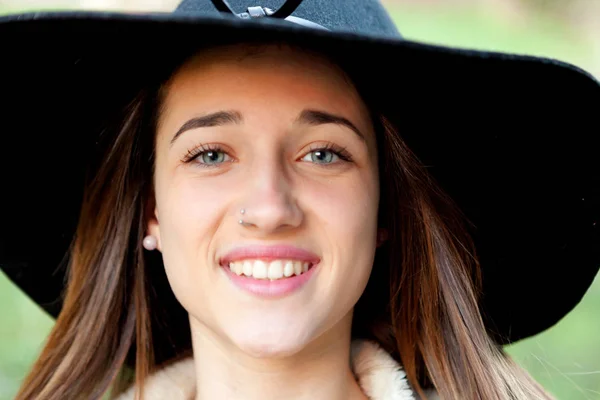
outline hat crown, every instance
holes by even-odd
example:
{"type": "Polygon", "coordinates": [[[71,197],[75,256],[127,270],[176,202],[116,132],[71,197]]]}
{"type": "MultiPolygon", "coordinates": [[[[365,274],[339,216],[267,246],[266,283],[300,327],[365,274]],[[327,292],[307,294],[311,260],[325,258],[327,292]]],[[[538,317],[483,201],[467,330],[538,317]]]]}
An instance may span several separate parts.
{"type": "MultiPolygon", "coordinates": [[[[400,38],[400,34],[390,15],[378,0],[303,0],[290,16],[307,20],[333,31],[352,32],[371,36],[400,38]]],[[[211,0],[183,0],[177,8],[175,14],[202,14],[217,15],[219,12],[211,0]]],[[[262,7],[277,10],[285,4],[286,0],[227,0],[227,4],[237,14],[247,12],[250,7],[262,7]]]]}

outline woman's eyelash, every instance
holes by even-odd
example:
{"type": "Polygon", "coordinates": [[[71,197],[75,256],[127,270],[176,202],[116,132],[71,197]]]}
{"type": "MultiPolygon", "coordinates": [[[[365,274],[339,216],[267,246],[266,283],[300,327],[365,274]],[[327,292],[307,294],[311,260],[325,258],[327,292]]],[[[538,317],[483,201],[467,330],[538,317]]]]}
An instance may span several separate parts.
{"type": "Polygon", "coordinates": [[[352,157],[350,153],[346,149],[345,147],[338,146],[332,143],[328,143],[324,145],[317,145],[311,146],[310,150],[307,154],[311,152],[318,151],[330,151],[334,153],[341,159],[348,162],[352,162],[352,157]]]}
{"type": "Polygon", "coordinates": [[[200,155],[205,152],[224,152],[224,150],[221,146],[212,144],[202,144],[189,150],[188,151],[181,161],[185,163],[188,163],[192,161],[200,155]]]}
{"type": "MultiPolygon", "coordinates": [[[[185,155],[181,161],[184,163],[189,163],[205,152],[226,152],[220,145],[210,144],[202,144],[189,150],[185,155]]],[[[352,162],[352,156],[345,148],[331,143],[327,143],[323,145],[311,145],[310,150],[306,154],[317,151],[330,151],[338,156],[342,160],[348,162],[352,162]]]]}

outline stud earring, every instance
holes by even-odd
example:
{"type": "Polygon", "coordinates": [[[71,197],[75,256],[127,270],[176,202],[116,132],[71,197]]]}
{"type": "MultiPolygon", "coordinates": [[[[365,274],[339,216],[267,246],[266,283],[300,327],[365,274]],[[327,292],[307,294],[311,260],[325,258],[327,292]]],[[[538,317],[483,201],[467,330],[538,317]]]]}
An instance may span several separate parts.
{"type": "Polygon", "coordinates": [[[157,240],[154,236],[150,235],[147,235],[143,240],[143,244],[144,248],[150,251],[152,251],[156,249],[157,247],[157,240]]]}

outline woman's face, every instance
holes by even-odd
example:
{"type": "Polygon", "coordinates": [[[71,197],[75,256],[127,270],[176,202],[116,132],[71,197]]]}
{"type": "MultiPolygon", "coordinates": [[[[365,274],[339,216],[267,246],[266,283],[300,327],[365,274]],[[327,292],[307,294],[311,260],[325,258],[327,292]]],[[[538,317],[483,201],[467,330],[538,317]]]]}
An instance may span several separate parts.
{"type": "Polygon", "coordinates": [[[356,91],[339,69],[318,57],[287,48],[271,46],[250,53],[247,47],[236,46],[203,52],[184,65],[169,82],[157,130],[155,186],[155,218],[149,222],[149,233],[157,237],[169,281],[175,295],[189,314],[193,332],[202,332],[256,357],[292,354],[327,332],[336,336],[350,332],[351,310],[363,292],[370,274],[376,248],[379,187],[375,136],[368,111],[356,91]]]}

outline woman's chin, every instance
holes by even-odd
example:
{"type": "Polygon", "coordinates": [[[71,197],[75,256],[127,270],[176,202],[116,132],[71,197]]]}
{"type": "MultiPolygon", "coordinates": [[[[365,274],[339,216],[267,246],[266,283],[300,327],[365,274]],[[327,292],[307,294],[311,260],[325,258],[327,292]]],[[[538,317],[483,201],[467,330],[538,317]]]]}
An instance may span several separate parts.
{"type": "Polygon", "coordinates": [[[285,335],[277,335],[263,331],[259,332],[240,332],[234,337],[230,337],[234,345],[243,353],[254,358],[283,358],[291,356],[301,351],[307,344],[309,338],[303,338],[296,335],[289,334],[285,335]]]}

